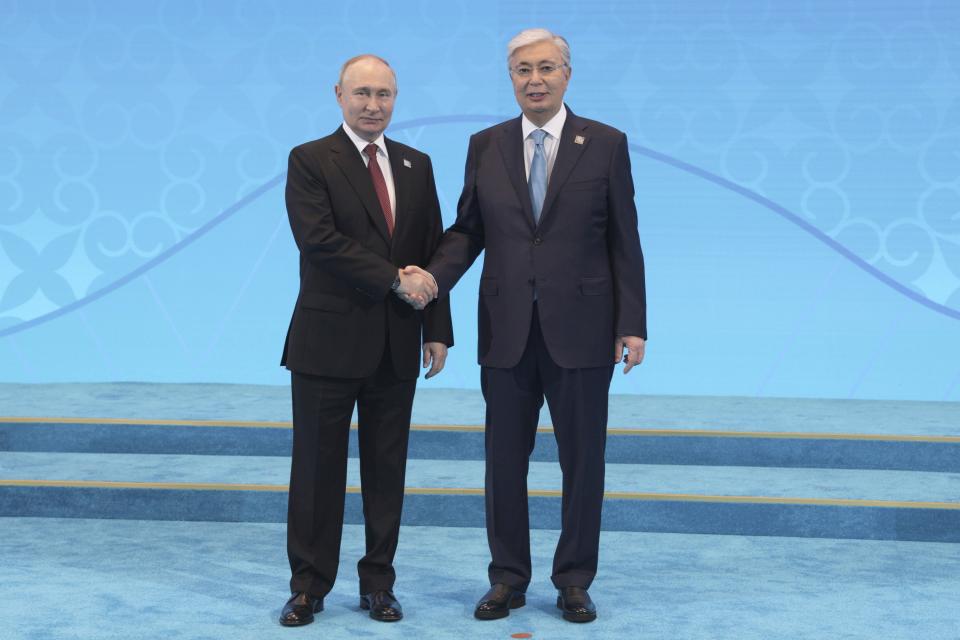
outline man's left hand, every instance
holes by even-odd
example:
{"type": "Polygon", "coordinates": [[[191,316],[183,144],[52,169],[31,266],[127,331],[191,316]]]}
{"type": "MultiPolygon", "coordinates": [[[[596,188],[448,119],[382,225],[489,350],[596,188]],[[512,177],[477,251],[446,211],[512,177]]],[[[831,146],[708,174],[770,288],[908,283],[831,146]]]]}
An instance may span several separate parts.
{"type": "Polygon", "coordinates": [[[626,363],[623,373],[627,374],[634,366],[639,364],[643,361],[645,352],[645,339],[634,336],[619,336],[615,342],[614,364],[622,361],[626,363]],[[626,355],[622,354],[625,347],[627,351],[626,355]]]}
{"type": "Polygon", "coordinates": [[[423,368],[430,366],[430,370],[425,374],[425,379],[429,379],[438,374],[444,367],[447,354],[447,346],[439,342],[428,342],[423,344],[423,368]]]}

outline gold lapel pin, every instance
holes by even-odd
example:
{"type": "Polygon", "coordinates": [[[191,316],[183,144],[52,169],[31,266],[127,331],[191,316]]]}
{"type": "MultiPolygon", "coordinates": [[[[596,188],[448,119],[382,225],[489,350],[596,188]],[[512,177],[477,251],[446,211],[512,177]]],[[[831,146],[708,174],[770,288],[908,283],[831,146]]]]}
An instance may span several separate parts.
{"type": "Polygon", "coordinates": [[[585,138],[580,135],[576,135],[574,139],[574,143],[579,145],[583,145],[585,141],[585,138]]]}

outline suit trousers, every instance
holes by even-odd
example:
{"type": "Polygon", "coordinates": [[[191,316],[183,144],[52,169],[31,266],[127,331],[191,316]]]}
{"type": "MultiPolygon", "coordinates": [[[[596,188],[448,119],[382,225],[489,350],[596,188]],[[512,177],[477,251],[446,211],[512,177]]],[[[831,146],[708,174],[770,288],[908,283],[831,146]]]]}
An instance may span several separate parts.
{"type": "Polygon", "coordinates": [[[485,490],[487,535],[492,559],[488,571],[490,583],[505,583],[520,591],[527,588],[532,574],[530,546],[527,483],[529,458],[534,449],[540,410],[546,397],[554,428],[562,474],[561,533],[554,556],[552,580],[556,587],[572,586],[589,587],[597,570],[605,469],[604,464],[609,387],[613,370],[613,343],[611,347],[611,365],[593,368],[561,368],[551,357],[542,336],[537,307],[534,302],[534,312],[524,352],[518,364],[511,368],[483,367],[481,373],[482,388],[487,407],[485,434],[486,467],[485,490]]]}
{"type": "Polygon", "coordinates": [[[388,346],[377,371],[370,377],[359,379],[325,377],[292,373],[293,441],[288,507],[287,547],[291,573],[290,587],[292,592],[303,591],[322,598],[332,589],[337,574],[343,524],[350,424],[355,403],[357,408],[362,501],[365,526],[366,554],[358,563],[361,594],[383,589],[392,589],[395,579],[393,560],[397,548],[401,516],[410,422],[416,379],[400,380],[395,375],[388,346]]]}

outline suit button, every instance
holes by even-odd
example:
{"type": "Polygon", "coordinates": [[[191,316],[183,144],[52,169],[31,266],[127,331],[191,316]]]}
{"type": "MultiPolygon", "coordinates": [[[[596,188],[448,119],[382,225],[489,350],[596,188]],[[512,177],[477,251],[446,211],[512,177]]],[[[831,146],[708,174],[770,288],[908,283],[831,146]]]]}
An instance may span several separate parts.
{"type": "Polygon", "coordinates": [[[536,246],[540,246],[538,245],[542,244],[542,240],[540,236],[536,236],[533,241],[533,244],[536,246]]]}
{"type": "Polygon", "coordinates": [[[529,278],[527,282],[531,286],[535,284],[535,279],[533,278],[529,278]]]}

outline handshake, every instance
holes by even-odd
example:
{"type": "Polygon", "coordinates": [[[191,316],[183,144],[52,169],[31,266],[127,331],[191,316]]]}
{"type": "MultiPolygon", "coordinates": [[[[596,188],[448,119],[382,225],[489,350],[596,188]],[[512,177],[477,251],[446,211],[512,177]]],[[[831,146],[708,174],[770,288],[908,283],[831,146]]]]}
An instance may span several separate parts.
{"type": "Polygon", "coordinates": [[[412,265],[398,270],[399,286],[393,291],[396,295],[416,309],[421,310],[438,296],[438,286],[432,275],[419,267],[412,265]]]}

